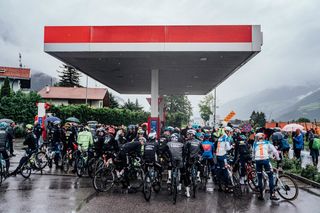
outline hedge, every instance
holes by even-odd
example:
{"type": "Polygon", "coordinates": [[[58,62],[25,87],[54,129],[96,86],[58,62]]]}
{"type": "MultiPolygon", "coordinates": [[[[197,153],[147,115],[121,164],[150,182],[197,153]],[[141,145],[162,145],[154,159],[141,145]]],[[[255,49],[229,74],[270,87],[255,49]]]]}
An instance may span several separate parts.
{"type": "Polygon", "coordinates": [[[64,121],[69,117],[75,117],[79,119],[82,123],[86,123],[87,121],[94,120],[100,123],[105,124],[119,125],[140,124],[146,122],[150,114],[144,111],[132,111],[127,109],[109,108],[92,108],[86,105],[71,105],[65,106],[52,106],[49,112],[53,113],[56,116],[60,118],[64,121]]]}

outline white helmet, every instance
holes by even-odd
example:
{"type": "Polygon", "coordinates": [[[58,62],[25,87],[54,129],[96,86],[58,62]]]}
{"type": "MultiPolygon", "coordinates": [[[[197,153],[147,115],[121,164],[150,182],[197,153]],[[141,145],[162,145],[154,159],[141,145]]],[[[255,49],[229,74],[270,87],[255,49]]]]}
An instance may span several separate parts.
{"type": "Polygon", "coordinates": [[[179,139],[179,135],[177,133],[173,133],[171,136],[171,141],[173,141],[177,142],[179,139]]]}
{"type": "Polygon", "coordinates": [[[255,136],[256,140],[265,139],[265,137],[264,133],[257,133],[255,136]]]}
{"type": "Polygon", "coordinates": [[[195,135],[196,133],[197,132],[193,129],[189,129],[187,132],[187,134],[190,134],[195,135]]]}
{"type": "Polygon", "coordinates": [[[148,135],[148,139],[151,140],[155,140],[157,136],[157,134],[154,130],[152,133],[151,131],[148,135]]]}
{"type": "Polygon", "coordinates": [[[224,128],[225,131],[232,132],[234,130],[230,127],[228,126],[224,128]]]}

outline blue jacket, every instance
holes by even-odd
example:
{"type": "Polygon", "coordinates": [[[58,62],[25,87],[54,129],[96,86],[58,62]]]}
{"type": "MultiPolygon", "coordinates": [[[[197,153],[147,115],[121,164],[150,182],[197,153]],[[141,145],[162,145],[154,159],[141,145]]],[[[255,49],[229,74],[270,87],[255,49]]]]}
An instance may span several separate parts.
{"type": "Polygon", "coordinates": [[[203,153],[202,154],[202,158],[209,159],[213,159],[213,155],[214,145],[213,143],[207,140],[205,142],[204,140],[201,144],[202,149],[203,153]]]}
{"type": "Polygon", "coordinates": [[[304,145],[304,138],[302,133],[300,133],[300,134],[294,137],[293,139],[295,146],[296,149],[303,149],[304,145]]]}

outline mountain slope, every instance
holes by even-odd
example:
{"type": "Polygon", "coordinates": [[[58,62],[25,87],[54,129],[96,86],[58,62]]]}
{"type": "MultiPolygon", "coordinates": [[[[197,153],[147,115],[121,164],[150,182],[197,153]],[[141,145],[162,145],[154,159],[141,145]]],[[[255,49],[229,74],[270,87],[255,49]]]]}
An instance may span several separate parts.
{"type": "MultiPolygon", "coordinates": [[[[313,100],[308,100],[309,95],[313,95],[309,92],[315,91],[320,85],[309,85],[305,86],[301,86],[289,87],[289,86],[272,89],[268,89],[260,92],[255,93],[245,97],[235,99],[220,106],[218,113],[223,117],[233,110],[237,113],[235,118],[242,119],[249,119],[250,116],[253,110],[257,111],[261,111],[265,113],[267,120],[276,119],[280,118],[284,114],[294,110],[294,108],[288,108],[293,106],[299,102],[304,100],[306,106],[307,102],[311,104],[313,100]]],[[[285,118],[288,118],[293,115],[289,115],[285,118]]]]}
{"type": "Polygon", "coordinates": [[[281,120],[285,120],[283,121],[297,119],[301,117],[305,117],[310,119],[311,120],[315,119],[320,120],[320,88],[310,93],[295,104],[287,109],[288,110],[276,119],[281,120]]]}
{"type": "Polygon", "coordinates": [[[36,71],[32,70],[31,79],[31,90],[34,91],[39,91],[47,85],[52,85],[57,82],[57,79],[45,73],[38,71],[36,71]]]}

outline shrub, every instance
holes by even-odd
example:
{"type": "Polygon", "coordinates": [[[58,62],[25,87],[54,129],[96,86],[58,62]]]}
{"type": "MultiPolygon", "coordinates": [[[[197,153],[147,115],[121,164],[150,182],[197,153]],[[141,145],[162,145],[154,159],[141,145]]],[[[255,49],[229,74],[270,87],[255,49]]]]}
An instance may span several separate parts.
{"type": "Polygon", "coordinates": [[[149,113],[142,111],[132,111],[127,109],[109,108],[99,108],[97,109],[89,107],[86,105],[69,105],[67,106],[53,106],[50,110],[51,113],[60,118],[64,121],[69,117],[73,116],[78,118],[82,123],[86,123],[87,121],[94,120],[98,121],[99,123],[108,124],[119,125],[140,124],[146,122],[148,118],[149,113]]]}
{"type": "Polygon", "coordinates": [[[315,180],[316,178],[317,173],[318,175],[317,167],[316,167],[312,165],[307,165],[305,169],[304,167],[301,172],[301,176],[311,180],[315,180]]]}
{"type": "Polygon", "coordinates": [[[25,136],[25,129],[21,126],[16,126],[14,130],[15,136],[17,138],[21,138],[25,136]]]}

